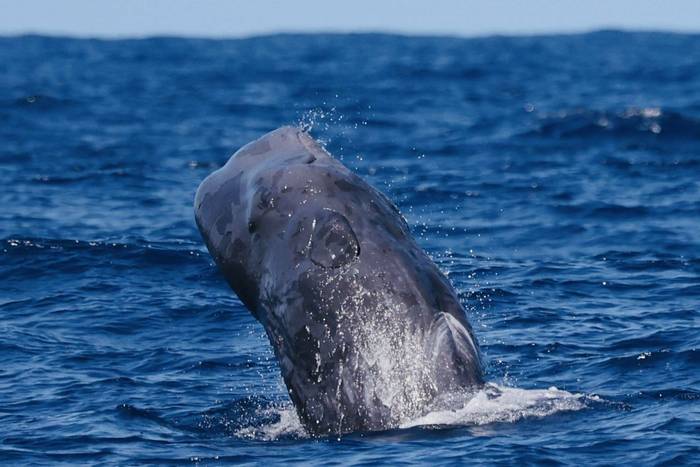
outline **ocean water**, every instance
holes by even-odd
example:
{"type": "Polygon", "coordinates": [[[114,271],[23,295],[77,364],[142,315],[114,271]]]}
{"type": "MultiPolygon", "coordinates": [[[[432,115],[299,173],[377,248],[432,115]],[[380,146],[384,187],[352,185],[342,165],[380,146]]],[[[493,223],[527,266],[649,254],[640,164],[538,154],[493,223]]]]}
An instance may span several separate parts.
{"type": "Polygon", "coordinates": [[[29,36],[0,39],[0,462],[12,465],[48,464],[83,465],[283,463],[316,464],[412,464],[697,465],[700,461],[700,36],[604,31],[585,35],[471,39],[359,35],[284,35],[238,40],[157,39],[105,41],[29,36]],[[488,386],[473,397],[385,432],[352,434],[338,438],[313,438],[304,432],[291,406],[263,330],[230,291],[205,249],[193,221],[193,195],[200,181],[243,144],[285,123],[304,126],[344,163],[395,200],[422,245],[451,279],[464,305],[484,353],[488,386]]]}

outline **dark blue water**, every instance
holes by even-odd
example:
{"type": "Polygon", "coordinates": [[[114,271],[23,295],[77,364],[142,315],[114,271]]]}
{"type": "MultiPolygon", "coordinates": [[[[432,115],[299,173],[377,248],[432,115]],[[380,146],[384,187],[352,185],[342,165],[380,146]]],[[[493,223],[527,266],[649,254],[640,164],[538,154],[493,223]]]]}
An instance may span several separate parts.
{"type": "Polygon", "coordinates": [[[40,37],[0,38],[0,459],[10,464],[207,464],[244,462],[494,464],[696,464],[700,461],[700,36],[604,32],[575,36],[463,39],[359,35],[280,36],[220,41],[168,38],[116,41],[77,40],[40,37]],[[193,220],[192,200],[197,184],[242,145],[272,129],[288,123],[305,125],[350,167],[395,200],[422,244],[454,282],[485,353],[487,378],[504,393],[494,400],[484,396],[389,432],[314,439],[305,434],[294,415],[263,331],[227,287],[203,246],[193,220]]]}

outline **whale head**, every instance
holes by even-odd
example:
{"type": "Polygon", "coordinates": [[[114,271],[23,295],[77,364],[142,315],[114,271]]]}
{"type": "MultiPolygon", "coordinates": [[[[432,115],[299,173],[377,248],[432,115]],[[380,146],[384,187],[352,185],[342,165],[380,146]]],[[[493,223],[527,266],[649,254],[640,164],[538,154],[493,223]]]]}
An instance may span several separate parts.
{"type": "Polygon", "coordinates": [[[340,433],[349,431],[382,429],[394,426],[406,417],[418,415],[432,399],[445,392],[466,390],[483,382],[478,347],[460,302],[450,283],[413,239],[407,224],[394,204],[337,160],[303,130],[284,126],[239,149],[224,166],[202,181],[195,198],[195,220],[209,250],[226,279],[246,307],[262,323],[278,359],[290,395],[305,426],[314,433],[340,433]]]}

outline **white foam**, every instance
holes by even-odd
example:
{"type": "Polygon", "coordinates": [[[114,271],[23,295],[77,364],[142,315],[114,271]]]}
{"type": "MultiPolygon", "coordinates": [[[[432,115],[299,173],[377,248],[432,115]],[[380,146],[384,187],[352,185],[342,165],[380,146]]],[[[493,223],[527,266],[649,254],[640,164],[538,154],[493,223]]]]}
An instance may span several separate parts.
{"type": "Polygon", "coordinates": [[[235,432],[236,436],[244,438],[266,441],[273,441],[282,438],[302,438],[309,437],[309,435],[303,426],[292,404],[272,409],[268,409],[264,412],[271,413],[275,413],[279,415],[279,420],[275,422],[265,425],[256,427],[245,427],[235,432]]]}
{"type": "Polygon", "coordinates": [[[548,389],[523,389],[501,386],[490,383],[473,395],[453,396],[450,400],[451,407],[437,409],[417,418],[401,423],[400,428],[407,428],[419,426],[465,426],[482,425],[500,422],[507,422],[512,423],[527,417],[545,417],[558,412],[579,410],[585,407],[585,396],[581,394],[575,394],[552,387],[548,389]],[[460,398],[462,403],[458,403],[460,398]]]}
{"type": "MultiPolygon", "coordinates": [[[[398,428],[404,429],[416,427],[479,426],[495,423],[513,423],[525,418],[540,418],[561,412],[582,410],[586,405],[586,399],[596,400],[596,396],[588,397],[583,394],[569,392],[552,387],[545,389],[521,389],[489,383],[481,390],[472,394],[453,394],[441,398],[428,413],[416,418],[402,421],[398,428]]],[[[279,420],[270,424],[254,427],[244,427],[234,434],[240,437],[265,441],[273,441],[282,438],[306,438],[311,437],[304,428],[293,406],[291,404],[280,407],[265,409],[262,415],[279,414],[279,420]]]]}

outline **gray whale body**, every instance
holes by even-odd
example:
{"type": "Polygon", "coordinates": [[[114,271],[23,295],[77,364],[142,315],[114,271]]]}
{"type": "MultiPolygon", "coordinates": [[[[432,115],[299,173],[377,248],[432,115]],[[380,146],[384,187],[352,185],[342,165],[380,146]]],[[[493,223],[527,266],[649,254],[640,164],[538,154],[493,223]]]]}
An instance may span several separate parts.
{"type": "Polygon", "coordinates": [[[239,149],[224,166],[207,177],[198,188],[195,199],[195,219],[207,247],[231,288],[264,328],[280,365],[283,378],[302,423],[310,433],[323,435],[388,429],[398,426],[401,421],[422,415],[440,396],[472,391],[484,383],[477,343],[452,285],[410,235],[409,227],[393,203],[334,158],[307,133],[295,127],[282,127],[239,149]]]}

